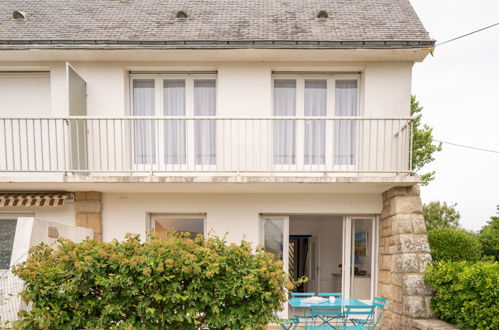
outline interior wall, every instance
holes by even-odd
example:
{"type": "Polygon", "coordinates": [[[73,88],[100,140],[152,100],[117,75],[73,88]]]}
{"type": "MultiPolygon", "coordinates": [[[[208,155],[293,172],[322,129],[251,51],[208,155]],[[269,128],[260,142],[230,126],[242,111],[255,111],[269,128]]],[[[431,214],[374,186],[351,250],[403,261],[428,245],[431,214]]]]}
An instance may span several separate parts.
{"type": "Polygon", "coordinates": [[[326,292],[332,290],[332,273],[339,274],[340,272],[338,265],[342,263],[342,216],[326,215],[298,215],[290,217],[290,235],[311,235],[319,238],[319,252],[320,278],[319,291],[326,292]]]}

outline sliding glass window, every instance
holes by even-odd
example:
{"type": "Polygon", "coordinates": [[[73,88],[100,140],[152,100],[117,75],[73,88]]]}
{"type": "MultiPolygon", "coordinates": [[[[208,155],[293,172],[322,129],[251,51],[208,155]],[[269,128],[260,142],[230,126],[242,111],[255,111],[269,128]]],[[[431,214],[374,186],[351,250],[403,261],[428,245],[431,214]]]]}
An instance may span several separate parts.
{"type": "MultiPolygon", "coordinates": [[[[356,123],[352,120],[342,120],[335,123],[334,148],[334,160],[335,164],[344,165],[350,165],[355,164],[356,158],[356,123]]],[[[335,83],[335,106],[335,116],[357,116],[358,100],[358,91],[357,80],[337,80],[335,83]]]]}
{"type": "MultiPolygon", "coordinates": [[[[296,150],[296,121],[292,120],[277,120],[274,124],[274,164],[295,164],[296,150]]],[[[283,117],[281,116],[290,117],[296,116],[296,80],[290,80],[276,79],[274,82],[274,116],[283,117]]]]}
{"type": "MultiPolygon", "coordinates": [[[[152,120],[142,119],[134,120],[133,130],[134,150],[134,164],[151,164],[156,162],[156,135],[154,122],[152,120]]],[[[154,116],[156,112],[155,105],[155,79],[133,79],[133,107],[132,111],[133,115],[138,117],[145,116],[154,116]]]]}
{"type": "Polygon", "coordinates": [[[304,115],[312,119],[305,122],[304,164],[325,164],[326,121],[322,120],[313,120],[313,116],[327,116],[327,80],[319,80],[305,79],[304,100],[304,115]]]}
{"type": "Polygon", "coordinates": [[[198,165],[211,165],[216,163],[216,121],[208,119],[195,119],[195,117],[211,117],[217,115],[216,80],[213,74],[182,75],[178,74],[131,74],[132,93],[131,91],[132,116],[139,117],[133,120],[133,130],[132,134],[133,148],[133,162],[137,166],[153,163],[156,168],[177,170],[198,165]],[[166,117],[161,119],[139,119],[146,116],[151,117],[166,117]]]}
{"type": "MultiPolygon", "coordinates": [[[[216,124],[215,120],[195,120],[195,154],[196,164],[215,164],[216,158],[216,124]]],[[[194,80],[194,116],[216,116],[216,81],[213,79],[200,79],[198,80],[194,80]]]]}
{"type": "MultiPolygon", "coordinates": [[[[186,164],[186,120],[172,120],[166,120],[164,124],[164,130],[165,164],[186,164]]],[[[164,116],[186,116],[186,85],[185,80],[163,80],[163,98],[164,116]]]]}

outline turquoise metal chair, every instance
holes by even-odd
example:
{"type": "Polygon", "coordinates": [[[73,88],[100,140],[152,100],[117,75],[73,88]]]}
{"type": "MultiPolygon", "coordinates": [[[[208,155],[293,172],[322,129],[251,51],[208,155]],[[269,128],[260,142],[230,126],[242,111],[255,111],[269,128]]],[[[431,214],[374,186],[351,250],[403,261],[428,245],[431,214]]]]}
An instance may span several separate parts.
{"type": "Polygon", "coordinates": [[[355,325],[361,325],[368,328],[369,329],[375,329],[381,319],[384,308],[386,303],[386,299],[375,297],[373,303],[372,301],[373,312],[371,316],[367,319],[360,319],[354,318],[350,320],[355,325]],[[376,318],[376,308],[380,309],[379,310],[378,315],[376,318]]]}
{"type": "Polygon", "coordinates": [[[315,293],[313,292],[291,292],[291,296],[292,298],[297,297],[311,297],[315,295],[315,293]]]}
{"type": "Polygon", "coordinates": [[[333,326],[327,325],[318,326],[310,325],[311,326],[306,326],[306,329],[309,330],[323,330],[336,329],[333,326]]]}
{"type": "Polygon", "coordinates": [[[280,327],[284,330],[294,330],[297,326],[299,322],[296,318],[290,318],[292,319],[283,320],[280,324],[279,322],[280,327]]]}
{"type": "Polygon", "coordinates": [[[337,328],[340,329],[352,330],[363,329],[371,329],[369,320],[371,320],[374,314],[375,306],[371,305],[361,306],[355,305],[357,306],[345,306],[345,316],[344,320],[343,325],[338,325],[337,328]],[[354,322],[354,320],[357,320],[358,323],[354,322]],[[352,323],[352,325],[348,325],[348,323],[352,323]]]}
{"type": "Polygon", "coordinates": [[[334,296],[336,298],[342,298],[342,293],[319,293],[319,296],[322,297],[329,297],[334,296]]]}
{"type": "MultiPolygon", "coordinates": [[[[315,306],[311,311],[311,315],[320,320],[322,324],[318,326],[330,326],[333,321],[337,324],[338,320],[342,318],[343,314],[342,310],[338,308],[334,309],[330,308],[326,308],[319,306],[315,306]]],[[[342,293],[330,293],[324,292],[319,294],[319,296],[325,298],[333,297],[338,298],[342,298],[342,293]]]]}
{"type": "MultiPolygon", "coordinates": [[[[312,322],[313,318],[311,315],[307,314],[305,314],[305,312],[301,314],[296,314],[294,315],[297,320],[297,324],[301,322],[300,318],[304,320],[305,325],[307,325],[312,322]]],[[[315,292],[291,292],[291,298],[302,298],[313,297],[315,294],[315,292]]],[[[293,312],[294,314],[294,310],[293,308],[293,312]]]]}
{"type": "Polygon", "coordinates": [[[278,316],[277,312],[274,311],[274,316],[278,319],[280,320],[279,326],[284,330],[293,330],[297,327],[298,323],[298,321],[296,317],[287,319],[282,319],[278,316]]]}
{"type": "Polygon", "coordinates": [[[310,314],[314,319],[314,326],[319,322],[318,326],[333,326],[334,322],[336,326],[339,320],[343,318],[343,311],[339,308],[335,308],[318,305],[315,305],[310,307],[310,314]]]}

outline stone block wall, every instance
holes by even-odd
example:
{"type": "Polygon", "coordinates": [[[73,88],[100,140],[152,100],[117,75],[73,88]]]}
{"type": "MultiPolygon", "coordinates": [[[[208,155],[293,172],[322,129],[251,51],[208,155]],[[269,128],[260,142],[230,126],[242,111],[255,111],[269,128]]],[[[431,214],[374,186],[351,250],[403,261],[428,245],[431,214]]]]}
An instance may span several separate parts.
{"type": "Polygon", "coordinates": [[[92,229],[94,232],[94,239],[98,241],[102,241],[102,204],[101,199],[102,197],[100,192],[76,192],[74,206],[75,208],[76,224],[78,226],[92,229]]]}
{"type": "Polygon", "coordinates": [[[419,187],[418,185],[410,187],[395,187],[383,193],[383,209],[380,219],[380,228],[378,264],[378,284],[377,292],[380,297],[388,300],[381,324],[383,329],[409,329],[413,328],[415,320],[430,318],[432,314],[429,305],[432,293],[430,287],[423,282],[423,273],[427,264],[431,262],[430,252],[422,210],[419,187]]]}

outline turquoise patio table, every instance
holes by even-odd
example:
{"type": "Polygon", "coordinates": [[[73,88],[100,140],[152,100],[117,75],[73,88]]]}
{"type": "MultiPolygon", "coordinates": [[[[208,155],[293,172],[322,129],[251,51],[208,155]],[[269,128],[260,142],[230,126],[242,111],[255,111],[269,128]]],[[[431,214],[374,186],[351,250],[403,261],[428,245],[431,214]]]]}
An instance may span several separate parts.
{"type": "Polygon", "coordinates": [[[342,308],[346,306],[355,307],[360,307],[367,306],[369,305],[359,300],[353,299],[336,298],[334,302],[330,302],[329,299],[322,303],[312,303],[314,304],[303,302],[303,301],[307,297],[303,298],[299,297],[295,297],[288,300],[289,305],[294,308],[308,308],[312,307],[325,308],[342,308]]]}
{"type": "Polygon", "coordinates": [[[336,298],[334,302],[330,302],[329,299],[322,303],[307,303],[302,301],[308,297],[294,297],[288,300],[289,305],[292,307],[293,315],[295,308],[300,308],[309,309],[312,307],[317,308],[321,308],[328,309],[326,308],[335,309],[340,309],[343,311],[346,306],[351,307],[364,307],[369,305],[361,301],[354,299],[336,298]]]}

